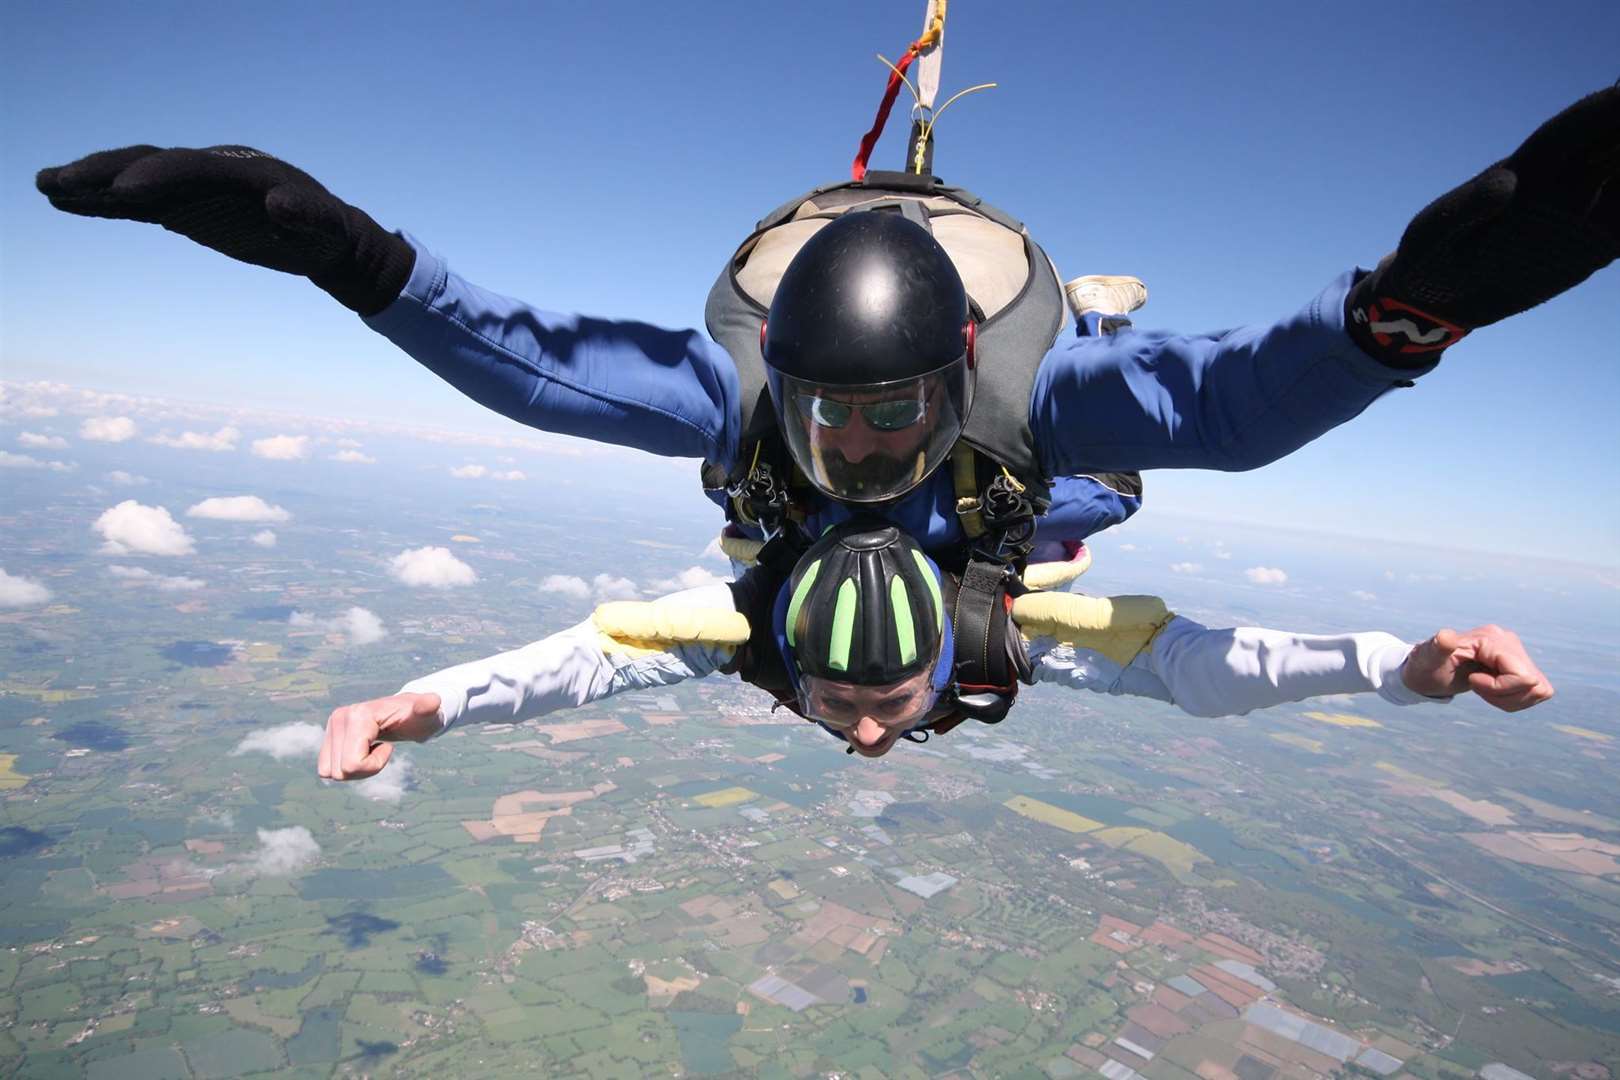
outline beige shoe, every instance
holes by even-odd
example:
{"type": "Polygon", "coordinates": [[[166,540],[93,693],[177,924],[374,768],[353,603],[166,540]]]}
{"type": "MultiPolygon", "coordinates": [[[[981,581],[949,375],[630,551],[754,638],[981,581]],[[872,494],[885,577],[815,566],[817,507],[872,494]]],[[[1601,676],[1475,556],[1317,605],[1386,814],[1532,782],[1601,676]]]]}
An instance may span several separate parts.
{"type": "Polygon", "coordinates": [[[1127,315],[1146,304],[1148,294],[1145,283],[1133,276],[1088,275],[1073,279],[1065,284],[1064,289],[1069,306],[1077,320],[1090,313],[1111,316],[1127,315]]]}

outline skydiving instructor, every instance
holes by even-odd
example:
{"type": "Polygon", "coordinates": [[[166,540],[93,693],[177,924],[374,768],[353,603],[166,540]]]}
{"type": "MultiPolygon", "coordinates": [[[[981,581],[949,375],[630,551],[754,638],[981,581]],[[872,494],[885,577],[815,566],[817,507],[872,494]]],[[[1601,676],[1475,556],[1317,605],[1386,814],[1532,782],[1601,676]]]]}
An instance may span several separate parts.
{"type": "Polygon", "coordinates": [[[1154,333],[1045,337],[1019,377],[975,367],[975,358],[1008,320],[985,322],[929,231],[903,214],[847,213],[821,226],[785,267],[766,314],[743,329],[759,346],[770,406],[755,409],[756,387],[734,332],[725,346],[701,332],[543,311],[468,283],[413,238],[385,230],[295,167],[249,147],[163,150],[146,145],[107,151],[38,174],[37,185],[56,207],[73,214],[154,222],[240,260],[306,276],[427,367],[479,402],[528,426],[673,456],[698,457],[734,484],[758,455],[758,431],[773,426],[810,486],[805,496],[811,535],[863,504],[874,504],[932,553],[960,540],[959,495],[944,464],[959,440],[1002,445],[1021,458],[1026,480],[1158,468],[1252,469],[1276,460],[1363,411],[1380,396],[1424,374],[1462,337],[1574,287],[1620,255],[1620,87],[1586,96],[1541,126],[1516,151],[1419,211],[1392,254],[1370,272],[1346,271],[1296,313],[1271,324],[1200,336],[1154,333]]]}

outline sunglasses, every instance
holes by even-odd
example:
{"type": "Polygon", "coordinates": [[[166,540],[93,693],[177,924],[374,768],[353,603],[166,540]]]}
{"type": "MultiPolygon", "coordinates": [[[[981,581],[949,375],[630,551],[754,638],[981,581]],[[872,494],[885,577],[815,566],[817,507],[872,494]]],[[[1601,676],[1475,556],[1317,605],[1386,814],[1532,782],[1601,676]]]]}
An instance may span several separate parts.
{"type": "Polygon", "coordinates": [[[859,410],[867,424],[876,430],[888,432],[902,430],[921,422],[927,415],[926,401],[910,398],[856,405],[802,393],[798,399],[801,410],[809,416],[817,426],[830,429],[841,429],[847,425],[854,411],[859,410]]]}

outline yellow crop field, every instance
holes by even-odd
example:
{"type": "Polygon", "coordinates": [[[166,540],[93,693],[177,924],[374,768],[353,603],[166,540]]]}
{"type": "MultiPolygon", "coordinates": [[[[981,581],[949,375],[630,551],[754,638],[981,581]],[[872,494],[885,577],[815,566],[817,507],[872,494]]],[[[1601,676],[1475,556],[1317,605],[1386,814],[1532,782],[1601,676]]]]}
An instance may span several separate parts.
{"type": "Polygon", "coordinates": [[[85,699],[92,695],[92,691],[72,689],[64,690],[22,685],[11,683],[0,683],[0,692],[16,695],[32,699],[44,704],[58,704],[85,699]]]}
{"type": "Polygon", "coordinates": [[[1274,740],[1317,754],[1325,753],[1324,744],[1320,741],[1300,735],[1289,733],[1273,733],[1269,736],[1274,740]]]}
{"type": "Polygon", "coordinates": [[[13,767],[17,757],[15,754],[0,754],[0,791],[20,788],[26,784],[29,778],[22,774],[15,772],[13,767]]]}
{"type": "Polygon", "coordinates": [[[759,797],[757,793],[744,787],[729,787],[693,797],[693,801],[703,806],[711,808],[719,808],[739,804],[759,797]]]}
{"type": "Polygon", "coordinates": [[[1089,837],[1109,846],[1133,852],[1158,861],[1179,878],[1188,875],[1197,863],[1208,860],[1207,856],[1194,847],[1158,831],[1135,827],[1112,827],[1094,833],[1089,837]]]}
{"type": "Polygon", "coordinates": [[[1382,724],[1372,719],[1344,713],[1332,713],[1317,711],[1309,711],[1302,714],[1307,718],[1320,722],[1342,727],[1355,728],[1382,728],[1382,724]]]}
{"type": "Polygon", "coordinates": [[[1086,833],[1102,828],[1103,823],[1025,796],[1016,796],[1003,803],[1006,807],[1019,814],[1073,833],[1086,833]]]}
{"type": "Polygon", "coordinates": [[[1553,729],[1562,733],[1588,740],[1606,743],[1614,741],[1612,736],[1592,730],[1571,725],[1561,725],[1553,725],[1553,729]]]}

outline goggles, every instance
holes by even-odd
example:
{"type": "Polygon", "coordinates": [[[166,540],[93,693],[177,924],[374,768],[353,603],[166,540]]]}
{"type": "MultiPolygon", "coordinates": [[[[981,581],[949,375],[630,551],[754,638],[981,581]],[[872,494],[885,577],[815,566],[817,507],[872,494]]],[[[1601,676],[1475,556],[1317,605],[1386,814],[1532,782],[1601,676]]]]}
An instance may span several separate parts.
{"type": "Polygon", "coordinates": [[[802,393],[798,397],[799,408],[818,427],[829,429],[843,429],[857,410],[869,426],[879,431],[889,432],[902,430],[922,422],[927,416],[927,400],[909,398],[860,404],[848,403],[831,398],[802,393]]]}

